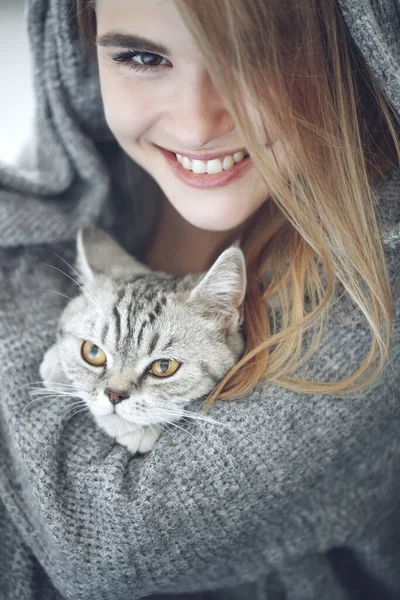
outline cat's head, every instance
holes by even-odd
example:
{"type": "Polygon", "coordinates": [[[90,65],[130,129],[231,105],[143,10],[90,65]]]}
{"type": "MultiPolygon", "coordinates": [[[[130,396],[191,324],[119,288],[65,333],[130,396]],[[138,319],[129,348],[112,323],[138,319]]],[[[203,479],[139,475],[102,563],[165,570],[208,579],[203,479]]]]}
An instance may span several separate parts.
{"type": "Polygon", "coordinates": [[[192,400],[207,396],[243,353],[244,343],[242,331],[242,307],[246,290],[246,271],[244,257],[240,248],[233,246],[224,251],[206,273],[177,277],[151,270],[128,254],[104,231],[95,227],[85,227],[79,232],[77,246],[77,269],[81,277],[83,293],[68,303],[60,320],[57,336],[57,352],[62,370],[77,391],[76,395],[84,399],[98,421],[119,417],[127,421],[146,425],[164,420],[176,420],[183,412],[183,406],[192,400]]]}

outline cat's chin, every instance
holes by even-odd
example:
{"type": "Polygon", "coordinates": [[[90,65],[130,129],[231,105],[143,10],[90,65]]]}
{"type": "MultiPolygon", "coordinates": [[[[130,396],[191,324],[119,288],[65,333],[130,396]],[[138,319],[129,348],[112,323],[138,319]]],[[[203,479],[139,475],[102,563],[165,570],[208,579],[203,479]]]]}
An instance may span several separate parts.
{"type": "Polygon", "coordinates": [[[94,414],[94,417],[99,427],[100,427],[110,435],[110,436],[115,437],[128,434],[137,431],[144,426],[139,424],[130,422],[124,419],[115,413],[111,413],[106,415],[98,415],[94,414]]]}

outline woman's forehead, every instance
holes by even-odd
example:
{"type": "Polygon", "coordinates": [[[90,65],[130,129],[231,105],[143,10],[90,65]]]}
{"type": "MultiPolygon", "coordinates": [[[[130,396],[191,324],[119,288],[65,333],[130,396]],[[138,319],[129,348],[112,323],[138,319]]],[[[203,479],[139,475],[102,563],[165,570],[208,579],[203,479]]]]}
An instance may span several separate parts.
{"type": "MultiPolygon", "coordinates": [[[[198,48],[190,32],[184,23],[175,4],[174,0],[97,0],[96,7],[98,41],[102,37],[101,45],[120,47],[122,45],[116,43],[119,37],[111,34],[121,34],[120,40],[125,37],[124,46],[127,46],[127,36],[139,37],[161,47],[158,51],[155,49],[147,50],[168,57],[173,54],[177,56],[183,52],[186,57],[201,60],[198,48]],[[110,38],[115,39],[115,44],[110,43],[110,38]]],[[[142,46],[139,50],[146,50],[142,46]]],[[[133,43],[132,47],[136,47],[133,43]]]]}
{"type": "Polygon", "coordinates": [[[183,26],[179,13],[173,0],[96,0],[96,13],[98,18],[107,18],[108,21],[120,21],[122,18],[127,20],[127,25],[136,22],[150,19],[155,25],[163,23],[168,26],[173,23],[177,26],[183,26]]]}

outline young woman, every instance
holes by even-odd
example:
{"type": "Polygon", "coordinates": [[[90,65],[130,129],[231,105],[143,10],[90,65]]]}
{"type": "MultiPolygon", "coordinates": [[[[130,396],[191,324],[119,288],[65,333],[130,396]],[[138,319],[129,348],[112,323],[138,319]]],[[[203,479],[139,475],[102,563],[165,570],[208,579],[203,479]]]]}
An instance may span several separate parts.
{"type": "Polygon", "coordinates": [[[1,443],[3,458],[0,480],[0,586],[4,598],[86,600],[155,597],[321,600],[396,598],[400,595],[399,443],[399,370],[400,328],[398,282],[400,238],[400,106],[399,9],[397,0],[374,6],[343,0],[216,0],[76,0],[39,0],[29,5],[27,15],[34,60],[37,101],[36,132],[14,169],[0,169],[1,377],[1,443]],[[63,421],[60,403],[36,403],[35,410],[26,412],[29,384],[38,379],[38,367],[55,334],[56,323],[66,298],[77,292],[53,254],[72,264],[78,226],[92,221],[111,231],[123,246],[151,268],[177,275],[205,272],[222,250],[238,239],[245,254],[248,286],[244,307],[246,348],[242,358],[213,391],[206,406],[218,421],[228,423],[232,429],[205,426],[197,419],[161,438],[148,456],[132,459],[84,417],[63,421]]]}

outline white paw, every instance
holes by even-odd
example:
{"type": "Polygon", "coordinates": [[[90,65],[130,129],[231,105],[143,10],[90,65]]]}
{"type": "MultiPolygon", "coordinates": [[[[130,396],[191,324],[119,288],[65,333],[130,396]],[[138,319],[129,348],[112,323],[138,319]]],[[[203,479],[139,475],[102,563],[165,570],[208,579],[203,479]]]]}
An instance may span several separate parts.
{"type": "Polygon", "coordinates": [[[160,436],[163,430],[162,426],[158,425],[153,425],[147,428],[141,440],[138,451],[141,453],[146,453],[150,451],[153,447],[160,436]]]}
{"type": "Polygon", "coordinates": [[[53,384],[60,383],[69,383],[69,381],[65,375],[62,369],[60,364],[56,345],[53,345],[45,354],[43,358],[42,362],[39,368],[40,375],[42,379],[45,386],[51,388],[53,384]]]}
{"type": "Polygon", "coordinates": [[[152,427],[146,427],[131,433],[116,437],[116,442],[127,448],[131,454],[135,454],[139,452],[143,454],[150,451],[161,434],[163,429],[161,425],[152,425],[152,427]]]}

